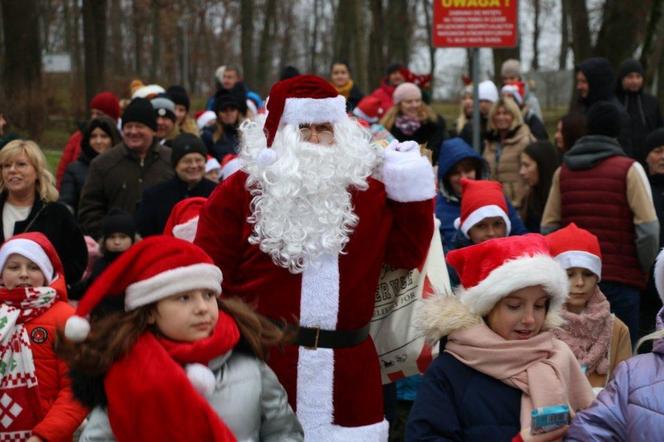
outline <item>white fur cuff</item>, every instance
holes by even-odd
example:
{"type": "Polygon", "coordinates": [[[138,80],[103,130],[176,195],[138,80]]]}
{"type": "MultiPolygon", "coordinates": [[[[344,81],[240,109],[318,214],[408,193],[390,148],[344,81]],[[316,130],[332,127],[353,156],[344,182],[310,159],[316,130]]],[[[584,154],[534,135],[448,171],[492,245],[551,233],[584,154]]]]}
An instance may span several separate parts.
{"type": "Polygon", "coordinates": [[[410,202],[425,201],[431,199],[435,196],[435,182],[433,168],[426,158],[419,155],[418,151],[416,156],[409,152],[407,153],[390,152],[390,154],[385,156],[385,160],[383,168],[383,180],[388,198],[398,202],[410,202]]]}

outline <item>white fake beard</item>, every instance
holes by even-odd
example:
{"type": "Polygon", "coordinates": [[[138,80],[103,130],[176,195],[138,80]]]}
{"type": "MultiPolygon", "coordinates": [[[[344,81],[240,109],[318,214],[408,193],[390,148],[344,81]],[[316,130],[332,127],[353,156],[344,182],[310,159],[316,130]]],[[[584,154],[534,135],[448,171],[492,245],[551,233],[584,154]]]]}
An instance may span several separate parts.
{"type": "Polygon", "coordinates": [[[370,135],[356,123],[350,121],[334,124],[335,144],[330,146],[302,142],[298,127],[289,125],[282,127],[277,134],[272,146],[278,156],[276,162],[268,166],[262,166],[256,163],[256,157],[266,144],[265,135],[257,125],[245,125],[242,130],[243,140],[241,155],[245,162],[245,169],[248,173],[247,188],[252,193],[251,214],[247,221],[255,225],[248,242],[259,245],[261,251],[269,255],[275,264],[288,269],[292,273],[301,273],[306,265],[324,253],[335,255],[341,253],[358,221],[353,210],[350,191],[352,187],[362,190],[368,188],[367,179],[379,161],[379,149],[370,144],[370,135]]]}

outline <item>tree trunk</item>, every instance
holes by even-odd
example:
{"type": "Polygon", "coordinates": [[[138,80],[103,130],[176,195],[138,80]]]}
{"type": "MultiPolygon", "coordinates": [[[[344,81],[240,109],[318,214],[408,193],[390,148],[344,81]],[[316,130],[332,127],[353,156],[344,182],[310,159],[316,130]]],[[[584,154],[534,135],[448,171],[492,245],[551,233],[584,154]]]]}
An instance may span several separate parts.
{"type": "Polygon", "coordinates": [[[568,51],[569,49],[569,11],[570,7],[569,5],[571,0],[561,0],[561,32],[560,51],[558,63],[558,69],[563,70],[566,68],[568,51]]]}
{"type": "Polygon", "coordinates": [[[111,0],[110,11],[109,24],[111,40],[112,70],[115,75],[123,75],[125,71],[125,61],[124,57],[122,24],[123,14],[121,4],[121,0],[111,0]]]}
{"type": "Polygon", "coordinates": [[[151,82],[157,82],[159,75],[159,69],[161,53],[161,9],[159,0],[152,0],[150,5],[151,7],[151,15],[152,21],[151,25],[152,37],[151,59],[150,72],[149,77],[151,82]]]}
{"type": "Polygon", "coordinates": [[[588,21],[588,13],[585,1],[573,0],[569,0],[569,18],[571,22],[572,40],[572,47],[574,55],[575,64],[577,64],[585,59],[590,57],[592,53],[591,46],[590,31],[588,21]]]}
{"type": "Polygon", "coordinates": [[[315,74],[317,70],[316,61],[317,49],[318,37],[319,15],[319,0],[314,0],[314,4],[312,34],[310,50],[310,61],[309,72],[315,74]]]}
{"type": "Polygon", "coordinates": [[[141,2],[137,0],[132,1],[132,19],[134,43],[134,68],[135,74],[139,79],[143,73],[143,65],[142,61],[143,55],[143,48],[144,16],[141,2]]]}
{"type": "Polygon", "coordinates": [[[412,29],[412,17],[411,19],[407,0],[388,0],[388,8],[386,12],[386,21],[387,49],[388,59],[390,63],[398,62],[407,66],[410,60],[411,53],[410,48],[412,29]]]}
{"type": "Polygon", "coordinates": [[[45,119],[44,94],[42,87],[42,66],[41,45],[39,32],[35,32],[39,27],[39,0],[25,0],[18,2],[14,0],[2,0],[2,9],[5,50],[5,62],[3,66],[3,83],[6,99],[9,104],[6,110],[13,124],[27,131],[30,138],[38,139],[43,131],[45,119]]]}
{"type": "Polygon", "coordinates": [[[662,41],[664,38],[664,20],[662,20],[664,0],[654,0],[652,3],[645,32],[643,46],[641,54],[640,61],[644,68],[645,72],[645,78],[647,87],[651,86],[653,82],[661,53],[662,41]]]}
{"type": "Polygon", "coordinates": [[[254,84],[254,64],[253,49],[254,27],[254,7],[253,0],[241,0],[240,7],[241,38],[242,64],[243,76],[245,83],[254,84]]]}
{"type": "Polygon", "coordinates": [[[369,38],[369,54],[368,58],[369,62],[368,79],[369,84],[375,87],[381,82],[386,67],[384,45],[383,9],[381,0],[369,0],[371,12],[371,32],[369,38]]]}
{"type": "Polygon", "coordinates": [[[105,68],[106,26],[106,0],[83,0],[83,17],[84,39],[85,67],[85,79],[86,103],[89,103],[93,96],[100,91],[105,84],[104,78],[105,68]]]}
{"type": "Polygon", "coordinates": [[[271,73],[272,59],[272,52],[275,30],[276,0],[266,0],[264,22],[260,40],[256,74],[256,81],[254,85],[261,93],[265,95],[269,87],[269,83],[268,78],[271,73]]]}
{"type": "Polygon", "coordinates": [[[282,2],[279,6],[281,10],[280,13],[282,27],[281,38],[280,61],[281,63],[280,70],[292,62],[293,57],[292,52],[292,31],[294,26],[293,9],[293,4],[289,2],[282,2]]]}
{"type": "Polygon", "coordinates": [[[429,56],[430,66],[429,73],[431,76],[431,88],[432,94],[435,89],[435,75],[436,61],[435,56],[437,48],[433,44],[432,16],[433,10],[433,2],[430,0],[422,0],[422,6],[425,17],[426,28],[427,34],[427,40],[429,56]]]}
{"type": "Polygon", "coordinates": [[[533,20],[533,42],[532,40],[533,59],[531,65],[531,69],[536,71],[539,70],[539,51],[538,46],[540,34],[540,28],[539,21],[541,5],[540,0],[532,0],[533,2],[534,13],[533,20]]]}
{"type": "Polygon", "coordinates": [[[631,1],[627,0],[615,0],[605,2],[604,15],[593,54],[599,56],[606,57],[615,68],[619,67],[623,60],[632,57],[635,51],[641,42],[641,34],[646,25],[647,17],[651,6],[652,0],[631,1]]]}
{"type": "Polygon", "coordinates": [[[367,80],[367,40],[365,30],[366,30],[365,9],[366,5],[360,1],[355,1],[353,5],[353,9],[351,13],[356,17],[354,21],[354,28],[352,31],[356,44],[353,51],[352,66],[353,71],[352,74],[353,80],[362,91],[366,91],[369,86],[367,80]]]}

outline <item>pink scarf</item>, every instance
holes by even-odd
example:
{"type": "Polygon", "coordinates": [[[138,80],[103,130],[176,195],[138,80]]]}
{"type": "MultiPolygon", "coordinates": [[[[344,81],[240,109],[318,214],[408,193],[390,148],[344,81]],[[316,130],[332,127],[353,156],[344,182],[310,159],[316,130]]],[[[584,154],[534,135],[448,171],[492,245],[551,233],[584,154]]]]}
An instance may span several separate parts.
{"type": "Polygon", "coordinates": [[[597,287],[595,292],[589,299],[586,307],[580,315],[562,308],[561,315],[567,322],[561,327],[553,331],[556,337],[564,342],[569,346],[581,365],[585,365],[587,374],[595,372],[601,375],[608,374],[609,364],[608,356],[613,327],[613,317],[610,311],[610,304],[600,290],[597,287]]]}
{"type": "Polygon", "coordinates": [[[484,323],[468,328],[454,331],[449,335],[446,350],[461,362],[470,367],[522,391],[521,410],[521,427],[525,428],[531,426],[531,412],[532,408],[561,404],[568,404],[572,412],[588,407],[594,398],[590,384],[581,371],[578,362],[566,344],[554,338],[553,334],[547,331],[527,340],[506,340],[498,335],[484,323]]]}
{"type": "Polygon", "coordinates": [[[2,406],[0,410],[0,439],[17,437],[16,441],[30,438],[33,429],[43,418],[31,345],[25,323],[43,314],[55,303],[57,295],[55,289],[48,287],[0,289],[0,402],[2,406]]]}

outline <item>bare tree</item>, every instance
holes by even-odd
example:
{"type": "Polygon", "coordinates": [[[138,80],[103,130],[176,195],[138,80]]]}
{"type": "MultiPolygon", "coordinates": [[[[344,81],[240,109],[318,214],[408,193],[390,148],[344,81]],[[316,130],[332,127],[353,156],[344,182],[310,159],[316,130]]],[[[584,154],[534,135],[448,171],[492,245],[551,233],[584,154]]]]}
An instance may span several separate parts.
{"type": "Polygon", "coordinates": [[[569,47],[569,18],[570,0],[561,0],[561,31],[560,50],[558,64],[558,69],[563,71],[566,67],[567,58],[569,47]]]}
{"type": "Polygon", "coordinates": [[[411,52],[411,40],[413,17],[412,19],[408,0],[388,0],[388,6],[385,14],[386,22],[385,30],[387,38],[387,54],[390,62],[398,62],[407,65],[410,60],[411,52]]]}
{"type": "Polygon", "coordinates": [[[272,59],[272,51],[276,25],[275,23],[276,9],[276,0],[266,0],[263,27],[259,45],[258,58],[256,64],[257,67],[256,72],[255,85],[261,92],[266,93],[269,87],[268,80],[271,73],[272,59]]]}
{"type": "Polygon", "coordinates": [[[5,62],[3,66],[3,85],[11,119],[19,127],[27,130],[31,138],[38,138],[43,131],[45,119],[44,98],[42,87],[42,61],[40,35],[35,30],[39,28],[39,0],[24,0],[20,2],[12,0],[2,0],[2,10],[5,52],[5,62]]]}
{"type": "Polygon", "coordinates": [[[83,0],[83,17],[84,39],[85,67],[85,79],[86,103],[90,101],[95,94],[104,86],[105,70],[106,34],[106,14],[107,0],[83,0]]]}
{"type": "Polygon", "coordinates": [[[368,82],[372,85],[376,85],[380,83],[386,65],[386,61],[384,48],[385,44],[383,31],[384,25],[383,5],[381,0],[369,0],[372,20],[371,31],[369,39],[369,63],[368,82]]]}
{"type": "Polygon", "coordinates": [[[574,58],[579,61],[590,57],[592,52],[591,45],[590,30],[588,20],[588,12],[585,1],[569,0],[569,16],[571,24],[572,36],[572,47],[574,54],[574,58]]]}
{"type": "Polygon", "coordinates": [[[532,0],[534,16],[533,17],[533,38],[532,43],[533,57],[531,66],[532,70],[539,70],[539,47],[538,47],[540,35],[540,27],[539,22],[541,6],[541,0],[532,0]]]}
{"type": "Polygon", "coordinates": [[[121,6],[121,0],[111,0],[109,15],[109,25],[111,44],[110,51],[112,62],[112,71],[114,75],[122,75],[125,71],[125,66],[123,44],[124,39],[123,37],[122,26],[123,14],[121,6]]]}
{"type": "Polygon", "coordinates": [[[624,59],[631,57],[642,40],[642,31],[646,25],[649,10],[653,0],[643,0],[636,2],[625,0],[614,0],[605,2],[602,23],[597,38],[597,42],[593,51],[595,55],[606,57],[613,66],[617,68],[624,59]]]}
{"type": "Polygon", "coordinates": [[[250,84],[254,84],[254,64],[253,49],[254,27],[254,5],[253,0],[241,0],[240,5],[241,42],[242,60],[242,68],[245,81],[250,84]]]}

